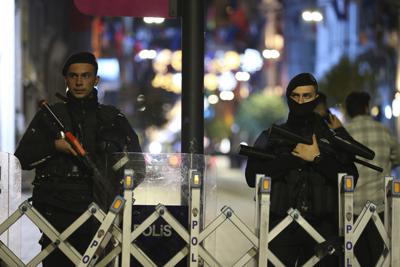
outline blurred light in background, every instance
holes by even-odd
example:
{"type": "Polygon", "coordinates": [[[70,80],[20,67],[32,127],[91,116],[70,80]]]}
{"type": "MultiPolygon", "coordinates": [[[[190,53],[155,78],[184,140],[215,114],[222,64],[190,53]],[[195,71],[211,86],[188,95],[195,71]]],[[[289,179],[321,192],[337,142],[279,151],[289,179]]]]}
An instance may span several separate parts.
{"type": "Polygon", "coordinates": [[[233,73],[229,71],[222,73],[218,78],[219,90],[224,91],[230,91],[234,90],[237,85],[237,81],[233,73]]]}
{"type": "Polygon", "coordinates": [[[149,152],[152,154],[156,154],[161,153],[162,149],[162,147],[161,143],[160,143],[156,141],[152,141],[149,145],[149,152]]]}
{"type": "Polygon", "coordinates": [[[0,44],[0,151],[13,153],[15,149],[15,90],[16,92],[15,83],[15,66],[15,0],[1,0],[0,17],[0,35],[3,41],[0,44]]]}
{"type": "Polygon", "coordinates": [[[168,49],[162,49],[157,55],[153,61],[153,68],[156,72],[161,73],[166,73],[168,69],[168,65],[172,64],[171,63],[172,57],[172,52],[168,49]]]}
{"type": "Polygon", "coordinates": [[[207,90],[212,91],[216,91],[214,90],[218,89],[218,78],[215,74],[211,73],[206,73],[204,77],[204,85],[207,90]]]}
{"type": "Polygon", "coordinates": [[[372,107],[370,112],[372,116],[377,117],[379,114],[379,108],[377,106],[373,106],[375,107],[372,107]]]}
{"type": "Polygon", "coordinates": [[[210,139],[207,137],[205,135],[203,140],[205,141],[203,141],[204,145],[205,148],[209,147],[211,142],[210,143],[210,139]]]}
{"type": "Polygon", "coordinates": [[[234,98],[234,93],[231,91],[221,91],[219,96],[221,100],[228,101],[233,100],[234,98]]]}
{"type": "Polygon", "coordinates": [[[120,70],[119,63],[118,59],[114,58],[100,58],[96,61],[98,61],[98,74],[102,80],[112,81],[119,80],[120,76],[120,70]]]}
{"type": "Polygon", "coordinates": [[[173,91],[181,91],[182,77],[182,73],[178,72],[180,73],[177,73],[173,74],[172,79],[172,81],[174,89],[173,91]]]}
{"type": "Polygon", "coordinates": [[[263,57],[266,59],[276,59],[280,57],[280,52],[278,50],[274,49],[265,49],[262,53],[263,57]]]}
{"type": "Polygon", "coordinates": [[[244,54],[241,55],[241,67],[243,71],[244,71],[251,72],[249,73],[255,72],[261,69],[263,65],[263,60],[259,51],[254,49],[246,49],[244,54]]]}
{"type": "Polygon", "coordinates": [[[164,22],[165,20],[165,18],[155,17],[144,17],[143,20],[145,23],[150,24],[160,24],[164,22]]]}
{"type": "Polygon", "coordinates": [[[387,119],[391,119],[392,117],[392,110],[390,105],[386,105],[384,111],[385,116],[387,119]]]}
{"type": "Polygon", "coordinates": [[[238,72],[235,74],[235,78],[238,80],[236,81],[248,81],[250,78],[250,74],[247,72],[238,72]]]}
{"type": "Polygon", "coordinates": [[[267,35],[265,37],[265,42],[264,40],[265,47],[271,48],[275,50],[282,50],[284,46],[284,37],[280,34],[275,34],[271,37],[267,35]]]}
{"type": "Polygon", "coordinates": [[[231,143],[230,143],[229,139],[225,138],[221,140],[220,147],[220,151],[225,154],[230,152],[231,147],[231,143]]]}
{"type": "Polygon", "coordinates": [[[182,71],[182,51],[180,50],[176,51],[172,54],[171,64],[175,71],[182,71]]]}
{"type": "Polygon", "coordinates": [[[230,70],[234,70],[240,67],[240,55],[235,51],[227,51],[224,55],[223,61],[226,68],[230,70]]]}
{"type": "Polygon", "coordinates": [[[139,61],[140,60],[148,59],[152,59],[156,58],[157,54],[158,53],[154,50],[150,50],[144,49],[145,50],[141,50],[138,54],[139,61]]]}
{"type": "Polygon", "coordinates": [[[215,104],[219,102],[219,100],[218,96],[213,94],[213,95],[208,96],[208,100],[209,104],[215,104]]]}
{"type": "Polygon", "coordinates": [[[398,96],[397,97],[397,93],[396,96],[392,103],[392,112],[394,117],[398,117],[400,114],[400,100],[398,96]]]}
{"type": "Polygon", "coordinates": [[[170,155],[168,159],[169,164],[172,166],[178,166],[180,164],[181,160],[181,159],[180,155],[170,155]]]}
{"type": "Polygon", "coordinates": [[[241,98],[245,99],[246,98],[249,96],[250,92],[249,88],[246,86],[241,86],[241,87],[239,91],[239,95],[240,93],[241,98]]]}
{"type": "Polygon", "coordinates": [[[235,123],[234,122],[231,126],[231,129],[232,133],[238,133],[240,129],[240,127],[235,123]]]}
{"type": "Polygon", "coordinates": [[[313,11],[307,10],[302,13],[302,19],[307,22],[319,22],[323,20],[323,16],[321,12],[319,11],[313,11]]]}
{"type": "Polygon", "coordinates": [[[207,97],[204,97],[204,110],[207,110],[209,108],[210,104],[207,97]]]}

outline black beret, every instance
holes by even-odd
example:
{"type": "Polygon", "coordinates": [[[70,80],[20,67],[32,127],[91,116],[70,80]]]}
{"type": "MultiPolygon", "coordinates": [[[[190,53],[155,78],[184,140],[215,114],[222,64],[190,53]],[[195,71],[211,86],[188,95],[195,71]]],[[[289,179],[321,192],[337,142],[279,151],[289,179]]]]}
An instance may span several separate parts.
{"type": "Polygon", "coordinates": [[[291,79],[287,87],[286,92],[286,96],[289,97],[292,91],[296,88],[300,86],[302,86],[313,85],[315,88],[317,93],[318,91],[318,84],[315,78],[312,74],[308,73],[300,73],[291,79]]]}
{"type": "Polygon", "coordinates": [[[62,71],[63,76],[66,76],[68,69],[71,64],[78,63],[87,63],[93,65],[95,69],[95,73],[97,76],[98,64],[95,57],[92,53],[88,52],[80,52],[75,54],[74,54],[69,57],[64,64],[62,71]]]}

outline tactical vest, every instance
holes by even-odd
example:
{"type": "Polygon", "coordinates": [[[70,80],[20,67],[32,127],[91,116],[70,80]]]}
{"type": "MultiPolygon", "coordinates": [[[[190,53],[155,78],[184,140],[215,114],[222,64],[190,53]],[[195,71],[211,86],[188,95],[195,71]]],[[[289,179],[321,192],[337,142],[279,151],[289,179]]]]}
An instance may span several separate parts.
{"type": "MultiPolygon", "coordinates": [[[[42,164],[36,167],[36,174],[34,182],[33,199],[33,203],[39,205],[49,205],[79,213],[86,210],[89,204],[94,201],[93,194],[93,186],[92,173],[85,166],[72,156],[60,153],[57,153],[42,164]]],[[[111,106],[103,105],[99,105],[95,111],[86,113],[85,124],[82,126],[74,125],[72,116],[66,104],[62,103],[58,103],[52,106],[52,109],[60,119],[67,130],[72,130],[75,135],[77,128],[82,127],[87,136],[78,136],[86,141],[86,145],[85,149],[90,148],[89,155],[93,160],[105,176],[105,163],[107,154],[113,151],[119,151],[125,142],[125,138],[121,130],[116,128],[114,122],[119,113],[117,109],[111,106]]],[[[57,127],[51,119],[46,121],[50,123],[49,128],[53,135],[57,134],[57,127]]],[[[44,113],[44,120],[48,119],[44,113]]]]}

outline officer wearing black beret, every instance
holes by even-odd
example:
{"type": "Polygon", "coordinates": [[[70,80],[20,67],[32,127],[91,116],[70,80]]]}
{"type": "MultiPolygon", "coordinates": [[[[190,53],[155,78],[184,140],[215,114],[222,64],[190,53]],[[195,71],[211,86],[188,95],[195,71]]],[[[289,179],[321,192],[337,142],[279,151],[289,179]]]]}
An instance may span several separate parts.
{"type": "MultiPolygon", "coordinates": [[[[33,205],[59,232],[63,231],[87,209],[90,203],[95,201],[106,212],[112,200],[120,189],[120,176],[124,166],[120,163],[115,173],[105,173],[106,158],[118,152],[141,152],[138,137],[123,114],[113,106],[98,104],[96,87],[100,78],[97,74],[98,66],[95,56],[88,52],[81,52],[72,55],[67,59],[62,69],[67,91],[64,101],[51,105],[51,109],[60,118],[66,129],[75,135],[91,159],[99,169],[103,171],[103,176],[110,186],[101,193],[97,188],[92,169],[78,160],[77,153],[73,148],[70,143],[65,140],[53,120],[45,110],[40,110],[35,116],[18,145],[15,154],[21,163],[23,170],[35,169],[35,175],[32,199],[33,205]]],[[[93,237],[95,227],[90,219],[74,233],[67,241],[83,255],[93,237]]],[[[43,262],[43,266],[75,266],[65,255],[56,248],[43,262]]],[[[43,249],[47,247],[51,242],[44,234],[40,241],[43,249]]],[[[144,172],[143,168],[137,172],[144,172]]]]}
{"type": "MultiPolygon", "coordinates": [[[[255,187],[255,174],[264,174],[272,178],[270,216],[270,225],[271,229],[286,217],[289,208],[296,208],[306,220],[327,240],[331,240],[338,235],[337,173],[346,173],[354,176],[357,180],[358,174],[354,163],[339,152],[335,155],[322,153],[318,145],[317,140],[329,138],[332,133],[319,115],[313,112],[318,101],[318,83],[311,73],[301,73],[291,79],[286,90],[286,96],[289,109],[288,120],[281,126],[292,132],[312,140],[312,145],[300,143],[295,144],[288,142],[277,136],[268,136],[269,130],[262,131],[253,146],[277,157],[273,160],[267,161],[249,157],[246,168],[246,179],[249,186],[255,187]]],[[[314,254],[315,242],[298,224],[293,223],[268,244],[270,249],[286,266],[301,266],[314,254]]],[[[332,255],[321,259],[320,264],[324,266],[338,266],[336,260],[332,255]]]]}

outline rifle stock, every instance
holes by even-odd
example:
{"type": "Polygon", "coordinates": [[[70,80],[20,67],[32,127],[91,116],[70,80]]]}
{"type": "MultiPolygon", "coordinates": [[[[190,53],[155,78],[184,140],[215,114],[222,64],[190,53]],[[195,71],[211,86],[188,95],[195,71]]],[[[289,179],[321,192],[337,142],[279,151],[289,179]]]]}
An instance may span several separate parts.
{"type": "Polygon", "coordinates": [[[245,145],[240,145],[239,151],[238,154],[245,156],[259,158],[259,159],[272,160],[276,158],[276,156],[271,154],[266,153],[263,151],[259,149],[245,145]]]}

